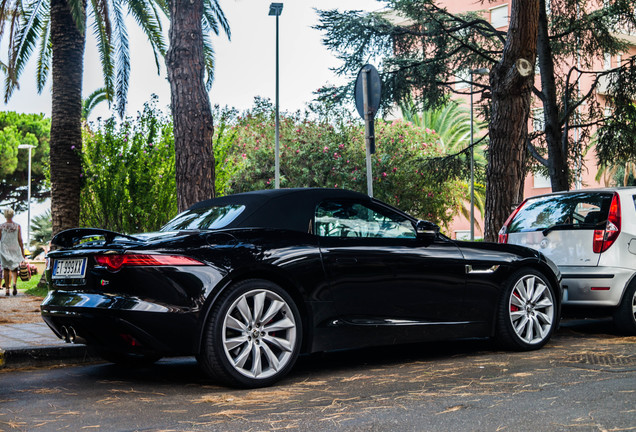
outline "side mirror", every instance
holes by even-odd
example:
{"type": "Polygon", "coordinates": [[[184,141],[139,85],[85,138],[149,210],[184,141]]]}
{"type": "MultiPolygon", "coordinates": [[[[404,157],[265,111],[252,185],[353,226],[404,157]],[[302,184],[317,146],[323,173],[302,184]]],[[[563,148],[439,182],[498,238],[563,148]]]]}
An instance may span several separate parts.
{"type": "Polygon", "coordinates": [[[424,240],[428,242],[432,242],[438,235],[440,230],[439,226],[429,221],[423,220],[419,220],[416,225],[417,238],[424,240]]]}

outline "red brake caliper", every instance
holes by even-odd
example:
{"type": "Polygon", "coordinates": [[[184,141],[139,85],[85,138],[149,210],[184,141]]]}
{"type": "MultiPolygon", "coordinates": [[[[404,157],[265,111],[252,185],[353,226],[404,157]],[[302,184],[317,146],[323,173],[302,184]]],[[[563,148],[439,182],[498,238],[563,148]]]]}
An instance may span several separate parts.
{"type": "MultiPolygon", "coordinates": [[[[519,311],[520,309],[519,307],[513,304],[511,304],[510,307],[510,311],[513,312],[519,311]]],[[[513,295],[519,299],[520,300],[521,300],[519,296],[516,292],[513,292],[513,295]]]]}

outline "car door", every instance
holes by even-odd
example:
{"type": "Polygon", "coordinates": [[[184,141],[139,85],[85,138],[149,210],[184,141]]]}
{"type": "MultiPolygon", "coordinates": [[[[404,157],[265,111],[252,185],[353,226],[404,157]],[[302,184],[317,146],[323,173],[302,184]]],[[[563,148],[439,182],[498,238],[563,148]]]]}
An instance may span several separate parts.
{"type": "Polygon", "coordinates": [[[428,324],[453,322],[461,318],[461,306],[465,284],[465,273],[462,254],[452,241],[441,238],[429,244],[417,237],[412,221],[402,214],[373,201],[327,200],[317,206],[315,221],[316,233],[319,238],[320,249],[338,314],[341,319],[360,324],[428,324]]]}

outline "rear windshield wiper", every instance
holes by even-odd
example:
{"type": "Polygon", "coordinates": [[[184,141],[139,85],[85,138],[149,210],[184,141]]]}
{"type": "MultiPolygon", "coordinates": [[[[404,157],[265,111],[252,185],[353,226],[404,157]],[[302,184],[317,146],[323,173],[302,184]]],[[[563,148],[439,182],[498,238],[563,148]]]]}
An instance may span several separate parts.
{"type": "Polygon", "coordinates": [[[547,236],[551,231],[556,230],[572,229],[576,227],[575,225],[571,223],[566,223],[568,224],[555,224],[542,230],[542,235],[547,236]]]}

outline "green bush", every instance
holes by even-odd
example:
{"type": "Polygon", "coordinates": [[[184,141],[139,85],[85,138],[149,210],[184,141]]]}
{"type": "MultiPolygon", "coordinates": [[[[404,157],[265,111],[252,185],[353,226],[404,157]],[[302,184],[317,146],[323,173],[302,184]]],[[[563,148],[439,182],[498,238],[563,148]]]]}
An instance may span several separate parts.
{"type": "Polygon", "coordinates": [[[85,130],[83,146],[83,182],[81,194],[81,211],[80,222],[82,226],[92,226],[127,233],[156,230],[177,214],[173,130],[171,120],[158,111],[153,101],[145,105],[143,112],[139,113],[136,119],[129,118],[119,124],[112,118],[98,125],[97,131],[85,130]]]}
{"type": "MultiPolygon", "coordinates": [[[[96,132],[86,129],[83,147],[84,172],[81,201],[81,224],[127,233],[156,230],[177,213],[174,165],[174,143],[171,120],[149,103],[135,120],[129,118],[119,125],[113,118],[99,124],[96,132]]],[[[374,184],[374,196],[419,217],[447,226],[459,210],[465,191],[458,179],[443,179],[426,161],[444,155],[436,133],[403,121],[385,122],[378,120],[376,124],[376,152],[372,157],[374,184]]],[[[281,187],[323,187],[344,188],[367,193],[364,126],[346,113],[327,110],[318,114],[300,113],[280,115],[280,157],[281,187]]],[[[274,141],[275,127],[273,106],[268,100],[257,99],[255,107],[241,116],[235,109],[215,107],[215,125],[214,144],[216,171],[215,185],[217,196],[274,187],[274,141]]]]}
{"type": "MultiPolygon", "coordinates": [[[[443,152],[435,133],[401,121],[388,122],[376,121],[376,152],[372,157],[374,184],[374,196],[411,213],[417,217],[430,220],[446,227],[459,210],[464,193],[461,187],[461,182],[455,179],[440,181],[438,175],[425,168],[429,158],[442,156],[443,152]]],[[[325,115],[313,120],[308,114],[281,114],[280,121],[280,161],[281,187],[323,187],[344,188],[367,193],[364,129],[362,123],[345,116],[334,122],[333,117],[328,121],[325,115]]],[[[232,143],[226,159],[234,171],[226,187],[228,193],[274,188],[274,141],[275,128],[273,108],[266,101],[258,100],[255,108],[235,120],[232,143]]]]}

